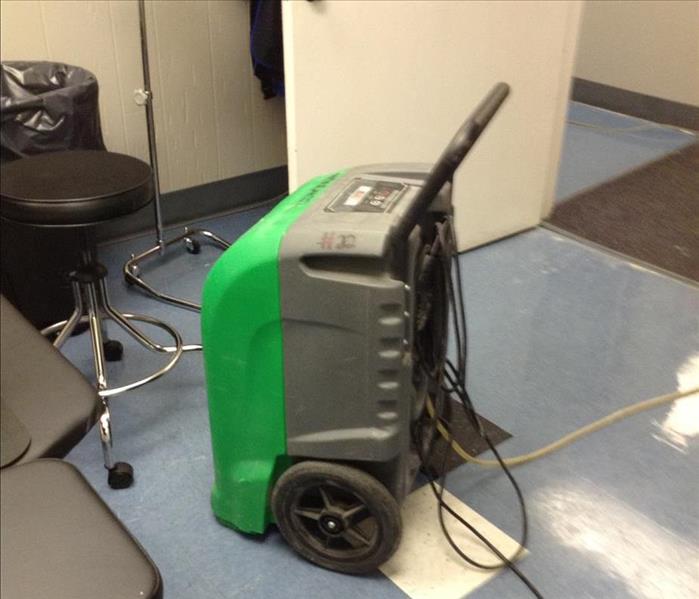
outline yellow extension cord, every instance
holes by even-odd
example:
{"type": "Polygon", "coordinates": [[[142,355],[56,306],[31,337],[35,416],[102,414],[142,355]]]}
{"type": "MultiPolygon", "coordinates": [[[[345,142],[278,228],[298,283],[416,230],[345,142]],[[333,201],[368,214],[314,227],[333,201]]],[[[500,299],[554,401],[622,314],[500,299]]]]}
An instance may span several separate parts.
{"type": "MultiPolygon", "coordinates": [[[[504,463],[508,466],[515,466],[530,462],[550,454],[589,434],[597,431],[623,419],[653,408],[666,404],[699,392],[699,386],[695,388],[683,391],[677,391],[633,404],[620,409],[565,436],[537,450],[525,454],[503,459],[504,463]]],[[[496,460],[478,458],[467,453],[456,441],[451,439],[451,449],[465,461],[486,467],[499,467],[500,463],[496,460]]],[[[451,436],[441,422],[437,421],[436,428],[445,440],[449,442],[451,436]]],[[[434,406],[430,397],[427,398],[426,408],[430,417],[434,419],[434,406]]]]}

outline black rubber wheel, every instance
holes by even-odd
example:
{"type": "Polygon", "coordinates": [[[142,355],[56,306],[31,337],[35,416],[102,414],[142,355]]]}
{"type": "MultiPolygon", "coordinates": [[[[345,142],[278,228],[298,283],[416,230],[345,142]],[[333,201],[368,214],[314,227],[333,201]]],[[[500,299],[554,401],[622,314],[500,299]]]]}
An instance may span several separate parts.
{"type": "Polygon", "coordinates": [[[108,340],[103,343],[104,356],[106,361],[111,362],[121,361],[123,357],[123,346],[120,341],[114,340],[108,340]]]}
{"type": "Polygon", "coordinates": [[[187,251],[191,254],[199,254],[201,251],[201,244],[195,239],[188,237],[187,236],[184,240],[185,247],[187,251]]]}
{"type": "Polygon", "coordinates": [[[108,472],[108,484],[113,489],[124,489],[130,487],[133,483],[134,478],[133,469],[131,465],[125,462],[117,462],[108,472]]]}
{"type": "Polygon", "coordinates": [[[329,462],[305,461],[292,466],[279,478],[272,492],[271,505],[278,527],[289,545],[303,557],[320,566],[343,573],[360,574],[372,572],[391,557],[399,545],[402,527],[399,508],[395,499],[381,483],[369,474],[355,468],[329,462]]]}

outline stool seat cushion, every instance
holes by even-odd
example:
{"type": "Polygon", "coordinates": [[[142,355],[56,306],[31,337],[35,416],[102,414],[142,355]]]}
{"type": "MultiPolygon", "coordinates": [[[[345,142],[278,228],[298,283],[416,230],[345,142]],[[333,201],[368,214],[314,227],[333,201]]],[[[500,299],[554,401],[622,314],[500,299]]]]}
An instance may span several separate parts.
{"type": "Polygon", "coordinates": [[[150,202],[153,195],[152,173],[149,165],[139,159],[122,154],[96,150],[81,150],[40,154],[4,164],[2,168],[0,186],[1,213],[3,218],[29,225],[48,226],[83,226],[95,224],[135,212],[150,202]]]}
{"type": "Polygon", "coordinates": [[[0,474],[1,549],[2,553],[0,584],[3,599],[33,599],[50,597],[56,599],[152,599],[162,597],[162,582],[157,568],[132,535],[106,505],[74,466],[60,460],[39,460],[3,469],[0,474]]]}

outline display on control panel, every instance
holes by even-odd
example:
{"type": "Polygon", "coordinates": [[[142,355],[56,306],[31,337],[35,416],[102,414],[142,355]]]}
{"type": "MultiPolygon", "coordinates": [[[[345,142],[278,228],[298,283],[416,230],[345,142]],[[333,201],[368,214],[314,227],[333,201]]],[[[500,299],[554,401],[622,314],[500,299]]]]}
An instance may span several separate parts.
{"type": "Polygon", "coordinates": [[[401,183],[358,178],[352,180],[349,186],[345,189],[326,207],[326,211],[337,212],[388,212],[393,206],[407,186],[401,183]]]}

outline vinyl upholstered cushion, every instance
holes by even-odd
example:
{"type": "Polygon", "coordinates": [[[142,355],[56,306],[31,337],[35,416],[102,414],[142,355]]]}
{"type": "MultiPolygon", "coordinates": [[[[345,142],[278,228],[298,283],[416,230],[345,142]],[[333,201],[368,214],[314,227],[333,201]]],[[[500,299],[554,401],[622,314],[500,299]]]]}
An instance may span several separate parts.
{"type": "Polygon", "coordinates": [[[151,168],[145,162],[130,156],[106,151],[86,150],[40,154],[4,164],[0,186],[1,213],[3,218],[30,225],[49,226],[88,226],[133,213],[149,203],[153,196],[153,186],[151,168]]]}
{"type": "Polygon", "coordinates": [[[4,297],[0,297],[0,392],[3,402],[25,426],[31,437],[31,444],[19,461],[23,462],[42,457],[63,457],[81,439],[97,420],[101,409],[101,403],[95,390],[82,374],[51,345],[4,297]]]}
{"type": "Polygon", "coordinates": [[[1,516],[1,561],[0,594],[4,599],[35,599],[45,597],[56,599],[127,599],[162,598],[162,585],[159,572],[143,549],[87,482],[74,466],[59,460],[38,460],[0,470],[1,516]]]}

